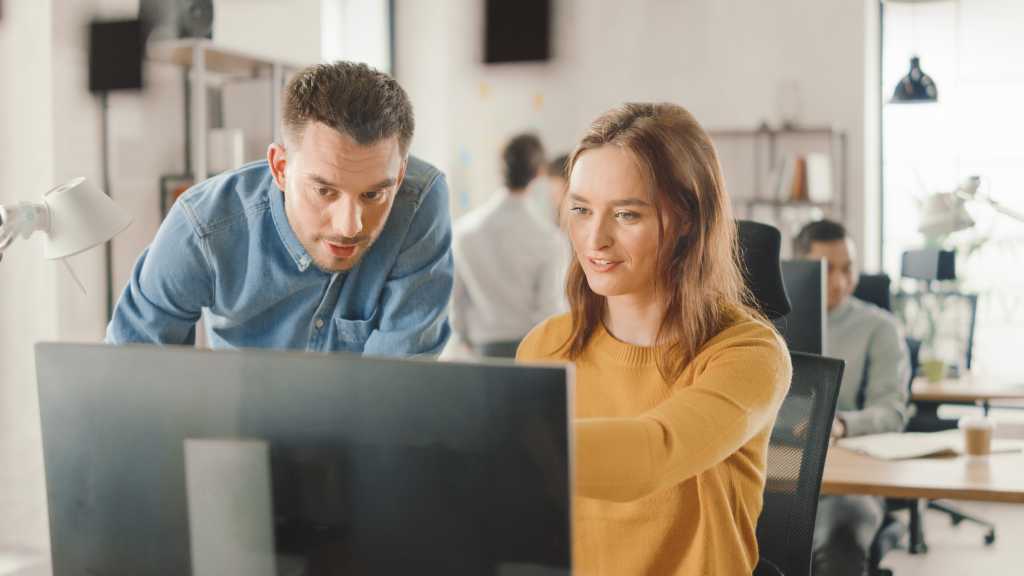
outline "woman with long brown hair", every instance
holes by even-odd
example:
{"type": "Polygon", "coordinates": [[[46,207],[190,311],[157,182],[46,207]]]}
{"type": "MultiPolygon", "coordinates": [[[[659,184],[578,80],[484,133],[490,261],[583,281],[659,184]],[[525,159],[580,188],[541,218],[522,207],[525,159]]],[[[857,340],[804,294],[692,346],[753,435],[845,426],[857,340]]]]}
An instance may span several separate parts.
{"type": "Polygon", "coordinates": [[[736,242],[736,230],[715,150],[704,130],[686,110],[673,104],[625,104],[596,119],[570,158],[565,223],[576,256],[566,280],[571,313],[548,319],[529,334],[518,349],[519,360],[566,360],[575,363],[575,497],[573,514],[574,568],[586,575],[659,574],[750,574],[759,559],[755,531],[762,504],[768,441],[775,415],[790,384],[791,368],[786,346],[757,310],[742,280],[736,242]]]}

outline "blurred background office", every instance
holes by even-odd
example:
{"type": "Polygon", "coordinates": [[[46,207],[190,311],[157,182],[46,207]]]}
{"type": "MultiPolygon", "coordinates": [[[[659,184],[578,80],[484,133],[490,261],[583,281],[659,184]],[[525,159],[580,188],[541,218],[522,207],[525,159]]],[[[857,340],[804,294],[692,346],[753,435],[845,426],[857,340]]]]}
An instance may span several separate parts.
{"type": "MultiPolygon", "coordinates": [[[[221,0],[164,2],[208,19],[163,28],[146,51],[138,90],[89,91],[90,21],[138,19],[141,0],[0,0],[0,146],[0,204],[34,199],[56,183],[80,174],[100,183],[135,218],[133,226],[112,242],[110,259],[99,249],[71,259],[90,292],[83,296],[61,270],[40,258],[40,239],[30,239],[5,252],[0,274],[0,548],[45,550],[48,539],[32,343],[41,340],[101,341],[108,316],[108,295],[124,286],[136,256],[152,239],[168,203],[191,182],[245,161],[260,159],[275,135],[276,89],[294,67],[321,60],[341,58],[363,61],[396,75],[416,107],[417,129],[411,151],[445,170],[451,185],[451,213],[456,222],[501,188],[501,149],[509,135],[529,130],[552,152],[570,151],[588,122],[606,109],[627,100],[671,101],[684,105],[708,128],[719,150],[737,216],[775,223],[789,237],[808,221],[827,216],[846,225],[864,272],[887,272],[904,291],[933,290],[977,294],[973,342],[974,368],[1024,383],[1024,365],[1014,361],[1024,307],[1024,224],[994,206],[1024,212],[1024,113],[1024,69],[1017,60],[1023,48],[1024,3],[1014,0],[772,0],[518,0],[221,0]],[[927,244],[957,249],[958,278],[945,285],[900,279],[900,254],[927,244]],[[914,57],[936,92],[910,104],[894,96],[914,57]],[[981,177],[973,194],[956,193],[973,174],[981,177]]],[[[947,319],[928,313],[928,347],[950,374],[965,368],[964,334],[957,318],[947,319]]],[[[998,552],[1021,561],[1021,552],[1003,548],[998,552]]]]}

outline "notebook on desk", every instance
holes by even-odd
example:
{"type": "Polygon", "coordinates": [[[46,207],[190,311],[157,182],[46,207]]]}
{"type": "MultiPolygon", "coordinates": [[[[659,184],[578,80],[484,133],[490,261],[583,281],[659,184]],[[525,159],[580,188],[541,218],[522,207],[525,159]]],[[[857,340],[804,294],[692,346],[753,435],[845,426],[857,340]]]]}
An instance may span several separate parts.
{"type": "MultiPolygon", "coordinates": [[[[945,431],[928,433],[891,433],[868,435],[850,438],[844,438],[838,441],[838,446],[876,458],[886,460],[895,460],[932,457],[950,457],[965,454],[962,431],[954,429],[945,431]]],[[[991,453],[1024,451],[1024,440],[993,439],[991,453]]]]}

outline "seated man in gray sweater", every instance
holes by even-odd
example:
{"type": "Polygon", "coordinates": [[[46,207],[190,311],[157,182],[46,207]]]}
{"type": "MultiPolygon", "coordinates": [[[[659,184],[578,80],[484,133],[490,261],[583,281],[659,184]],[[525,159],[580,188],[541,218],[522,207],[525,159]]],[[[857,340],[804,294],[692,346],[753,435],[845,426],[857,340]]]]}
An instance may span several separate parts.
{"type": "MultiPolygon", "coordinates": [[[[902,431],[905,425],[909,374],[909,358],[902,331],[894,316],[882,309],[851,297],[857,281],[854,244],[841,224],[826,219],[806,224],[795,240],[795,254],[800,258],[825,260],[827,265],[827,348],[829,355],[845,360],[846,366],[838,397],[836,417],[832,430],[833,438],[902,431]]],[[[876,496],[823,496],[819,502],[814,537],[814,574],[866,575],[871,543],[884,518],[884,501],[876,496]]]]}

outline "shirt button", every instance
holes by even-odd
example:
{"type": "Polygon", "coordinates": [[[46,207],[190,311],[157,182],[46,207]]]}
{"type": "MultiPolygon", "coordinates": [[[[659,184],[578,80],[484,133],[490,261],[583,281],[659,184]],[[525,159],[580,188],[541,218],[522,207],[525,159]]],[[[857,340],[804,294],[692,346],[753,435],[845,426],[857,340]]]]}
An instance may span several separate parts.
{"type": "Polygon", "coordinates": [[[315,326],[317,329],[321,329],[323,327],[324,323],[324,322],[321,318],[317,318],[315,321],[315,326]]]}

